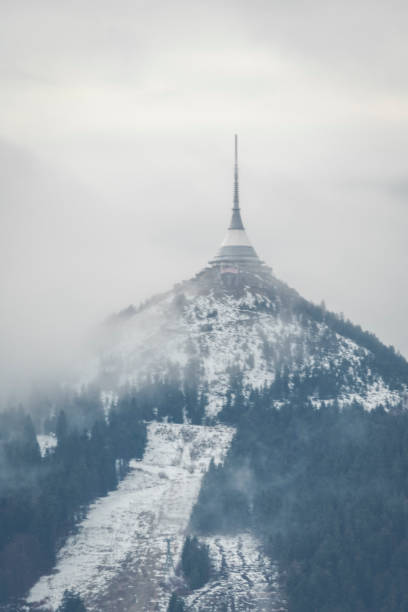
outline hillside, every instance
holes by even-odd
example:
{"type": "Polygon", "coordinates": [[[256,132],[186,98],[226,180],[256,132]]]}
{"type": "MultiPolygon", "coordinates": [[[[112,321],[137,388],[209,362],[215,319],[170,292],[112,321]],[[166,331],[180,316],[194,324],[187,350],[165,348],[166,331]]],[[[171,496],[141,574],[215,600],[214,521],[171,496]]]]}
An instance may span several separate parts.
{"type": "Polygon", "coordinates": [[[182,387],[186,380],[194,379],[207,398],[206,417],[215,417],[225,404],[228,391],[238,383],[245,398],[255,389],[261,389],[279,380],[286,389],[286,394],[300,393],[319,406],[335,401],[345,406],[357,401],[369,409],[382,405],[386,408],[399,406],[408,381],[408,363],[391,348],[386,347],[374,336],[338,316],[308,302],[272,275],[268,268],[260,266],[254,270],[243,270],[237,277],[227,274],[222,275],[217,268],[207,268],[193,279],[180,284],[166,294],[156,297],[138,309],[130,308],[109,320],[108,340],[97,362],[93,364],[94,378],[105,392],[117,394],[125,388],[142,386],[149,376],[162,380],[179,380],[182,387]]]}
{"type": "Polygon", "coordinates": [[[137,611],[166,610],[170,593],[177,580],[174,573],[179,557],[191,511],[199,492],[202,477],[212,458],[217,465],[223,458],[230,443],[234,430],[226,427],[198,427],[187,425],[152,423],[148,429],[148,441],[143,460],[132,462],[130,471],[117,489],[94,503],[76,533],[70,537],[59,552],[55,569],[51,574],[43,576],[30,592],[28,602],[54,610],[59,604],[65,589],[73,588],[80,593],[90,611],[137,611]],[[167,559],[167,541],[172,557],[167,559]]]}
{"type": "MultiPolygon", "coordinates": [[[[96,500],[57,554],[55,568],[32,587],[27,603],[55,610],[68,587],[78,592],[89,610],[152,610],[166,611],[171,594],[177,594],[185,610],[291,610],[298,577],[287,556],[295,544],[291,538],[302,540],[301,521],[295,534],[281,517],[280,505],[273,496],[283,497],[284,508],[300,521],[291,504],[295,497],[306,505],[309,498],[301,486],[304,460],[320,462],[307,454],[314,435],[322,434],[320,422],[327,428],[322,439],[333,440],[327,454],[336,456],[335,414],[351,424],[360,411],[367,414],[398,415],[405,403],[408,363],[374,336],[320,307],[313,305],[275,277],[264,265],[241,267],[238,273],[221,273],[218,266],[208,267],[194,278],[136,308],[130,307],[106,322],[103,350],[93,364],[94,374],[88,378],[92,390],[58,398],[54,409],[68,408],[71,427],[81,427],[104,414],[112,434],[130,442],[123,419],[133,428],[133,422],[148,422],[148,443],[142,460],[130,462],[130,471],[111,493],[96,500]],[[196,531],[209,550],[210,579],[198,588],[190,588],[179,564],[185,536],[196,531]],[[295,455],[296,488],[284,487],[279,480],[295,455]],[[280,433],[287,420],[294,429],[290,434],[295,454],[280,433]],[[200,485],[212,457],[215,461],[200,485]],[[235,427],[238,435],[230,447],[235,427]],[[265,475],[262,465],[271,464],[265,475]],[[318,413],[328,414],[321,422],[318,413]],[[282,540],[289,549],[282,552],[282,540]]],[[[38,437],[45,461],[54,450],[55,438],[38,437]]],[[[341,452],[331,480],[339,479],[338,496],[344,495],[341,468],[345,456],[341,452]]],[[[308,473],[310,495],[323,495],[308,473]]],[[[307,576],[305,584],[311,600],[317,595],[307,576]]],[[[353,445],[358,433],[351,428],[353,445]]],[[[360,513],[358,502],[351,512],[360,513]]],[[[391,431],[393,421],[383,423],[391,431]]],[[[121,456],[121,443],[115,454],[121,456]]]]}
{"type": "MultiPolygon", "coordinates": [[[[402,465],[406,465],[408,362],[391,347],[384,346],[375,336],[321,306],[310,303],[276,277],[259,258],[244,229],[240,213],[236,137],[233,206],[230,227],[217,254],[199,274],[137,307],[131,306],[108,319],[101,330],[97,355],[82,367],[82,379],[37,402],[32,414],[40,434],[35,441],[34,425],[22,414],[17,424],[9,415],[2,449],[12,467],[17,456],[27,472],[32,456],[36,467],[15,490],[5,481],[3,512],[12,529],[12,542],[3,528],[5,570],[0,575],[6,588],[2,601],[29,593],[22,609],[57,610],[66,590],[74,590],[90,611],[151,612],[247,611],[340,612],[384,612],[397,600],[404,610],[408,599],[403,584],[407,495],[402,465]],[[30,559],[24,580],[18,582],[12,569],[30,559]],[[25,498],[33,518],[24,524],[19,495],[25,498]],[[386,574],[390,562],[397,578],[386,574]],[[15,429],[21,429],[16,445],[15,429]]],[[[21,472],[14,467],[16,483],[21,472]]]]}

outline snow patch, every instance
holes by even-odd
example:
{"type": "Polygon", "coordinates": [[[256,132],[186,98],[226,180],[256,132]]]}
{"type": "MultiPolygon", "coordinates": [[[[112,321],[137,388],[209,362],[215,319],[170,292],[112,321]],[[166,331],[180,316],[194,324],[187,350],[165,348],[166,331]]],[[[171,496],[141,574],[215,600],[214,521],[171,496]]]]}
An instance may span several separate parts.
{"type": "Polygon", "coordinates": [[[264,554],[258,540],[251,533],[244,533],[232,536],[214,536],[199,539],[209,545],[211,559],[215,575],[214,579],[200,589],[195,591],[185,598],[187,612],[200,612],[204,610],[225,610],[225,612],[243,612],[249,610],[255,610],[259,612],[280,612],[286,610],[286,602],[280,590],[278,570],[276,565],[264,554]]]}
{"type": "Polygon", "coordinates": [[[47,452],[51,452],[57,445],[57,439],[55,435],[51,434],[37,434],[37,441],[39,445],[42,458],[45,456],[47,452]]]}
{"type": "Polygon", "coordinates": [[[46,610],[54,610],[58,607],[65,589],[74,589],[82,596],[89,611],[151,612],[153,610],[165,611],[172,587],[173,567],[178,562],[192,508],[198,496],[202,478],[212,458],[218,463],[222,461],[234,435],[234,429],[222,426],[212,427],[159,423],[151,423],[148,427],[148,443],[143,460],[131,462],[131,471],[116,490],[92,504],[85,519],[59,552],[54,572],[41,578],[31,590],[27,601],[43,605],[46,610]],[[173,563],[168,563],[167,549],[169,545],[173,563]]]}
{"type": "Polygon", "coordinates": [[[342,378],[342,387],[336,395],[340,402],[351,402],[354,395],[368,410],[382,403],[395,405],[401,402],[400,395],[390,389],[379,375],[372,372],[369,351],[351,340],[333,332],[326,324],[303,319],[287,312],[279,314],[279,296],[273,303],[269,297],[247,287],[240,298],[226,292],[198,294],[187,286],[183,294],[171,292],[162,299],[148,306],[124,324],[118,337],[110,343],[101,356],[102,381],[110,380],[105,385],[106,397],[121,388],[138,387],[150,376],[158,376],[160,380],[175,373],[182,380],[185,367],[191,359],[198,364],[200,383],[208,398],[207,416],[215,417],[225,404],[232,372],[242,371],[243,392],[247,396],[251,389],[259,389],[274,382],[277,369],[286,368],[290,384],[296,375],[301,380],[315,371],[340,370],[342,378]]]}

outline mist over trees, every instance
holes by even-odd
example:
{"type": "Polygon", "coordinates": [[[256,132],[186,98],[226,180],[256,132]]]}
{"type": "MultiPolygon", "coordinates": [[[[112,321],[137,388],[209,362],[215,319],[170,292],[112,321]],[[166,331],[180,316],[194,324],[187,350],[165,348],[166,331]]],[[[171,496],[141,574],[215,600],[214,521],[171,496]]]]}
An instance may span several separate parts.
{"type": "MultiPolygon", "coordinates": [[[[287,594],[290,612],[381,612],[406,609],[408,596],[404,583],[408,492],[406,488],[408,418],[402,406],[385,406],[368,413],[358,404],[340,406],[343,389],[358,393],[360,383],[371,384],[378,374],[394,389],[403,390],[408,374],[408,363],[390,347],[384,347],[377,338],[321,307],[310,304],[285,285],[276,281],[268,290],[270,301],[259,306],[261,313],[278,314],[284,322],[297,321],[303,327],[302,341],[290,352],[285,345],[280,353],[269,338],[261,336],[260,350],[276,372],[272,384],[257,389],[245,387],[242,367],[234,362],[227,370],[228,388],[218,421],[237,427],[237,433],[224,465],[211,464],[203,482],[182,554],[181,570],[187,590],[199,589],[213,578],[208,547],[195,537],[214,533],[233,534],[252,529],[258,536],[271,559],[280,561],[282,586],[287,594]],[[339,333],[358,343],[358,358],[352,368],[347,354],[336,361],[313,359],[300,369],[292,366],[304,363],[304,352],[326,356],[336,353],[339,333]]],[[[208,388],[197,351],[192,350],[184,368],[168,367],[166,374],[146,376],[137,388],[125,387],[112,399],[101,400],[100,390],[95,384],[78,392],[65,388],[31,397],[25,414],[23,408],[0,412],[0,603],[14,601],[23,596],[38,577],[53,568],[57,552],[82,519],[92,501],[114,489],[127,472],[130,460],[143,457],[147,437],[146,422],[157,420],[198,425],[212,421],[206,416],[208,388]],[[57,447],[41,456],[35,433],[55,433],[57,447]]],[[[170,604],[176,611],[184,606],[182,594],[176,592],[170,604]]],[[[246,355],[248,367],[254,368],[254,355],[246,355]]],[[[67,605],[71,605],[75,594],[67,594],[67,605]]],[[[218,316],[214,310],[204,327],[218,316]]]]}
{"type": "MultiPolygon", "coordinates": [[[[61,410],[53,420],[58,443],[55,449],[41,457],[32,418],[21,410],[0,413],[0,604],[22,596],[38,577],[54,565],[57,551],[80,520],[86,515],[87,507],[95,498],[105,495],[117,486],[118,482],[126,473],[129,459],[143,457],[146,440],[146,426],[137,410],[129,411],[126,403],[116,407],[106,419],[97,418],[89,429],[79,430],[75,424],[76,414],[72,422],[68,413],[61,410]]],[[[92,409],[83,396],[80,404],[87,415],[92,409]]]]}
{"type": "Polygon", "coordinates": [[[408,539],[408,489],[406,479],[408,467],[408,416],[405,412],[390,414],[379,408],[368,413],[359,404],[340,410],[337,405],[318,410],[309,403],[287,403],[279,408],[274,407],[269,398],[261,395],[239,420],[237,433],[223,467],[212,467],[206,475],[191,520],[191,527],[198,534],[224,533],[252,529],[258,534],[268,554],[280,563],[282,584],[286,590],[290,612],[369,612],[402,611],[408,607],[408,590],[406,582],[408,539]]]}
{"type": "Polygon", "coordinates": [[[205,394],[199,387],[195,363],[187,364],[188,376],[184,385],[177,376],[167,379],[150,378],[138,389],[128,389],[106,410],[101,403],[100,392],[96,387],[87,387],[77,393],[63,388],[48,394],[35,393],[29,405],[30,415],[21,408],[0,412],[0,604],[21,597],[40,576],[51,569],[55,562],[57,552],[67,537],[86,514],[88,505],[95,499],[114,489],[127,472],[130,459],[143,457],[147,437],[146,422],[156,419],[182,423],[186,418],[196,424],[202,423],[206,403],[205,394]],[[36,431],[56,435],[57,447],[42,458],[36,436],[36,431]]]}

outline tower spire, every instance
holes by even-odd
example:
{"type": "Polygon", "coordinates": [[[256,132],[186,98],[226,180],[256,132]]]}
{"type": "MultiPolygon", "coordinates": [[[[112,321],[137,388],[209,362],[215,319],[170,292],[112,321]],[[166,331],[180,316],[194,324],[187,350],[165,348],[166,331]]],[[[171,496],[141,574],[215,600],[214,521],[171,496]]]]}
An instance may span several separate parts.
{"type": "Polygon", "coordinates": [[[239,202],[239,190],[238,167],[238,137],[235,133],[235,151],[234,174],[234,180],[233,203],[232,216],[230,225],[228,229],[237,230],[243,230],[244,228],[241,217],[240,213],[239,202]]]}
{"type": "Polygon", "coordinates": [[[234,175],[234,185],[233,208],[235,209],[239,209],[239,193],[238,170],[238,137],[236,133],[235,136],[235,152],[234,175]]]}
{"type": "Polygon", "coordinates": [[[216,256],[210,263],[221,266],[221,273],[224,269],[227,271],[236,270],[236,266],[248,265],[262,265],[262,264],[250,242],[244,228],[241,217],[239,203],[238,159],[238,136],[235,135],[234,181],[233,194],[233,204],[231,221],[225,238],[216,256]]]}

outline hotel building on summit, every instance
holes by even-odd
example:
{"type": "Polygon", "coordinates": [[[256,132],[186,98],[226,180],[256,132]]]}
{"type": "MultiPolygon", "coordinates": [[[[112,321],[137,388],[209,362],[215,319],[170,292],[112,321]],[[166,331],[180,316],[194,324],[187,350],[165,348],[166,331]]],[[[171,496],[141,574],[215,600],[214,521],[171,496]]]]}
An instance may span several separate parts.
{"type": "Polygon", "coordinates": [[[255,250],[249,240],[242,221],[239,203],[238,161],[238,138],[235,134],[235,153],[234,176],[234,183],[233,204],[231,221],[224,239],[215,257],[209,262],[211,266],[216,266],[222,274],[227,273],[238,273],[240,268],[256,267],[263,266],[263,262],[259,258],[255,250]]]}

